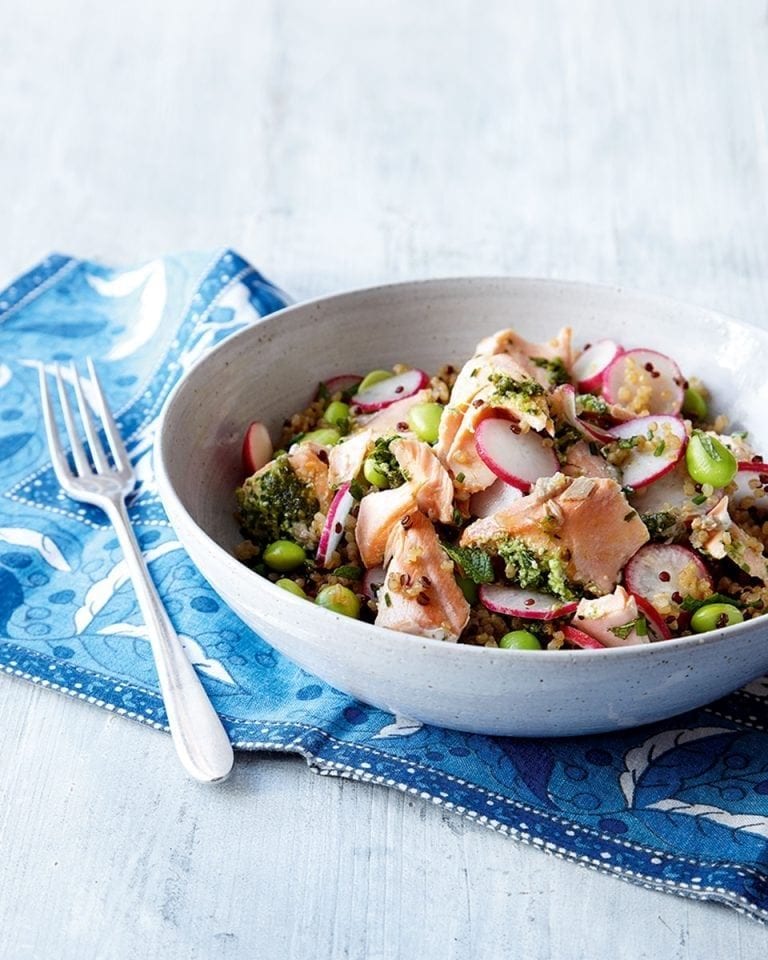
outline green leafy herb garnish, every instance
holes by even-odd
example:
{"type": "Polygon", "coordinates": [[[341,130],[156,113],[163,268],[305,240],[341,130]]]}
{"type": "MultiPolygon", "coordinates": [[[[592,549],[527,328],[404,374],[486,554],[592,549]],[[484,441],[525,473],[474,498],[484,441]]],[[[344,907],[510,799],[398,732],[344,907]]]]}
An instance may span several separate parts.
{"type": "Polygon", "coordinates": [[[537,367],[547,370],[550,380],[552,386],[556,386],[570,383],[571,379],[562,359],[558,357],[550,360],[542,357],[532,357],[531,360],[537,367]]]}
{"type": "Polygon", "coordinates": [[[355,581],[361,580],[363,576],[363,569],[354,565],[343,565],[331,571],[332,575],[355,581]]]}
{"type": "Polygon", "coordinates": [[[727,603],[742,609],[745,605],[740,601],[732,597],[717,593],[715,593],[704,599],[698,599],[687,595],[682,601],[680,605],[682,609],[693,614],[702,607],[714,603],[727,603]]]}

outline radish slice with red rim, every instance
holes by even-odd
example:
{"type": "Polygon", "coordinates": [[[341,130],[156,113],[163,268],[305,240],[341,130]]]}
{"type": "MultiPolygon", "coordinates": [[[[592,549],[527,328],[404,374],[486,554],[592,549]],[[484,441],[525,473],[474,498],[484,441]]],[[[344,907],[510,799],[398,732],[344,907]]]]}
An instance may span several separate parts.
{"type": "Polygon", "coordinates": [[[470,500],[470,514],[474,517],[483,518],[495,515],[513,504],[523,496],[522,491],[517,487],[507,483],[501,479],[497,479],[491,486],[480,492],[474,494],[470,500]]]}
{"type": "Polygon", "coordinates": [[[570,645],[582,649],[606,649],[605,645],[595,638],[573,626],[569,625],[562,628],[566,642],[570,645]]]}
{"type": "Polygon", "coordinates": [[[677,414],[682,407],[685,381],[677,364],[665,355],[652,350],[636,349],[619,354],[604,373],[602,389],[603,395],[608,402],[631,408],[639,390],[650,390],[647,402],[642,402],[642,407],[652,414],[677,414]]]}
{"type": "Polygon", "coordinates": [[[375,601],[378,599],[378,592],[384,584],[387,576],[384,566],[376,566],[366,570],[362,583],[363,591],[366,597],[375,601]]]}
{"type": "Polygon", "coordinates": [[[629,449],[627,458],[621,465],[623,484],[634,489],[639,489],[653,482],[673,470],[684,454],[688,438],[684,421],[678,417],[662,415],[635,418],[610,429],[609,433],[614,440],[639,438],[638,445],[629,449]]]}
{"type": "Polygon", "coordinates": [[[331,503],[320,538],[316,556],[317,564],[326,568],[334,552],[338,547],[344,534],[346,520],[356,502],[350,491],[350,483],[345,483],[337,491],[331,503]]]}
{"type": "Polygon", "coordinates": [[[259,421],[254,421],[248,426],[243,440],[242,451],[242,461],[245,472],[250,475],[258,471],[272,459],[273,453],[273,447],[269,433],[265,425],[259,421]]]}
{"type": "Polygon", "coordinates": [[[664,618],[655,608],[650,602],[643,597],[636,594],[633,594],[638,609],[641,614],[645,616],[651,630],[657,640],[667,640],[672,638],[672,634],[664,618]]]}
{"type": "Polygon", "coordinates": [[[577,602],[564,602],[550,595],[517,587],[497,584],[482,584],[479,589],[479,599],[486,608],[494,612],[526,619],[541,620],[552,620],[576,612],[577,602]]]}
{"type": "Polygon", "coordinates": [[[559,469],[559,463],[552,447],[533,431],[521,433],[517,423],[508,419],[493,417],[482,420],[475,431],[475,442],[478,455],[490,470],[499,478],[527,493],[537,479],[554,475],[559,469]]]}
{"type": "Polygon", "coordinates": [[[734,479],[735,489],[729,496],[729,501],[738,506],[752,507],[762,512],[768,511],[768,464],[762,462],[744,461],[738,463],[738,471],[734,479]],[[746,503],[747,497],[751,501],[746,503]]]}
{"type": "Polygon", "coordinates": [[[384,408],[395,402],[413,395],[428,384],[429,378],[425,372],[417,369],[412,369],[374,384],[364,391],[357,393],[354,398],[354,411],[362,413],[372,413],[384,408]]]}
{"type": "Polygon", "coordinates": [[[332,377],[324,381],[324,385],[328,392],[332,395],[336,393],[350,393],[363,379],[360,375],[354,374],[341,374],[332,377]]]}
{"type": "Polygon", "coordinates": [[[624,580],[628,591],[638,599],[645,599],[651,604],[675,611],[686,596],[691,595],[692,588],[698,594],[704,592],[713,592],[713,581],[711,575],[698,555],[687,547],[675,544],[659,544],[651,543],[641,547],[627,563],[624,570],[624,580]]]}
{"type": "Polygon", "coordinates": [[[602,385],[604,373],[613,361],[623,352],[621,346],[611,339],[604,339],[586,347],[572,365],[572,376],[577,382],[580,390],[586,392],[599,391],[602,385]]]}

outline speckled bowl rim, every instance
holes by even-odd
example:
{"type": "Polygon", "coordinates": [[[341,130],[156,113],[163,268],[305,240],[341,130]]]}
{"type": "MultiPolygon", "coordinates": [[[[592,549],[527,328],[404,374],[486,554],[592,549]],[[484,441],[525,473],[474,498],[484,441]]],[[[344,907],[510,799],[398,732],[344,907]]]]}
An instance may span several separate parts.
{"type": "MultiPolygon", "coordinates": [[[[221,563],[238,575],[242,575],[244,565],[201,528],[176,494],[166,469],[165,446],[168,441],[166,426],[173,409],[200,369],[212,363],[220,352],[232,349],[233,343],[248,339],[257,330],[279,323],[286,314],[304,312],[317,306],[395,290],[423,289],[448,283],[458,286],[474,286],[487,283],[512,283],[530,286],[553,287],[635,298],[655,307],[699,312],[726,325],[749,329],[761,339],[768,341],[768,332],[755,324],[739,320],[715,310],[667,296],[647,293],[628,287],[542,277],[520,277],[509,275],[476,275],[419,279],[359,287],[289,304],[227,338],[190,366],[168,396],[160,415],[154,451],[154,463],[160,498],[167,512],[182,512],[211,547],[221,563]]],[[[401,632],[352,619],[313,605],[313,614],[330,619],[351,634],[380,637],[395,645],[402,645],[405,652],[415,644],[435,651],[438,656],[492,658],[508,664],[513,660],[560,665],[577,659],[582,665],[588,660],[607,662],[620,658],[630,659],[666,656],[664,651],[691,649],[727,642],[729,638],[760,630],[763,616],[702,634],[648,643],[600,649],[527,651],[491,648],[445,641],[401,632]]],[[[293,595],[253,572],[262,589],[281,591],[281,600],[300,612],[308,601],[293,595]]]]}

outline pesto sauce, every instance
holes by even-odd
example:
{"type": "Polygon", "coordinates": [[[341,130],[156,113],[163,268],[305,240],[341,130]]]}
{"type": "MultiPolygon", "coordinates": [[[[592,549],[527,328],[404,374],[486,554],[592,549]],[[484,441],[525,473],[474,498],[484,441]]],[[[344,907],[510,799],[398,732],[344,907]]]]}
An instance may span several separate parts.
{"type": "Polygon", "coordinates": [[[320,505],[312,490],[294,471],[287,456],[279,456],[267,471],[258,476],[249,477],[236,492],[240,522],[252,541],[263,546],[282,538],[295,539],[295,525],[310,526],[320,505]]]}
{"type": "Polygon", "coordinates": [[[505,564],[505,575],[523,588],[538,590],[552,594],[562,600],[569,601],[576,599],[577,595],[572,584],[567,580],[565,564],[558,556],[534,550],[522,540],[518,538],[509,538],[498,543],[498,552],[505,564]]]}

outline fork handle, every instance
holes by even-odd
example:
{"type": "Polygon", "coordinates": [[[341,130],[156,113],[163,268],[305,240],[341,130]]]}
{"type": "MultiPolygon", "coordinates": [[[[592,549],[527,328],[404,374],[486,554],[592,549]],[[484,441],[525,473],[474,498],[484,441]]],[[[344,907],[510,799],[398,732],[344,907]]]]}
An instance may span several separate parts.
{"type": "Polygon", "coordinates": [[[171,733],[179,757],[187,772],[201,782],[223,781],[230,773],[234,762],[233,750],[227,734],[193,666],[188,658],[151,579],[123,500],[110,500],[107,512],[115,527],[148,632],[171,733]]]}

